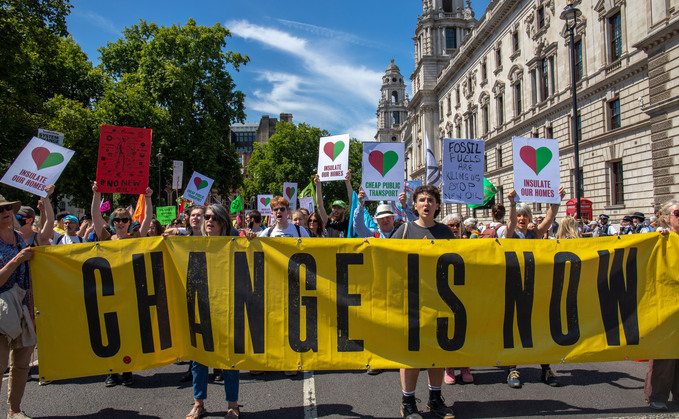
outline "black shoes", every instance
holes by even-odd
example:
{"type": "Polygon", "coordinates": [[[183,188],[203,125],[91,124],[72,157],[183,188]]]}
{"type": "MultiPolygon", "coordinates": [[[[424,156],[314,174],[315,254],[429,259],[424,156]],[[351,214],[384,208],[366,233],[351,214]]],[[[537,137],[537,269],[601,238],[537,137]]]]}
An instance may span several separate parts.
{"type": "Polygon", "coordinates": [[[112,387],[121,384],[120,376],[116,373],[117,374],[112,374],[108,375],[105,381],[105,386],[108,387],[112,387]]]}
{"type": "Polygon", "coordinates": [[[552,387],[558,387],[559,385],[558,380],[557,382],[556,376],[552,370],[548,368],[549,369],[543,369],[541,375],[541,381],[546,384],[552,387]]]}
{"type": "Polygon", "coordinates": [[[214,371],[212,377],[212,381],[217,382],[223,382],[224,378],[223,377],[223,373],[221,369],[214,369],[214,371]]]}
{"type": "Polygon", "coordinates": [[[430,398],[427,404],[427,409],[436,415],[441,418],[448,419],[454,419],[455,417],[454,413],[452,408],[446,406],[445,402],[442,396],[440,391],[430,391],[430,398]]]}
{"type": "Polygon", "coordinates": [[[134,383],[132,372],[125,372],[123,373],[122,374],[122,385],[128,387],[133,385],[134,383]]]}
{"type": "Polygon", "coordinates": [[[419,412],[417,405],[417,399],[413,396],[403,396],[402,403],[400,411],[402,418],[407,419],[423,419],[419,412]]]}

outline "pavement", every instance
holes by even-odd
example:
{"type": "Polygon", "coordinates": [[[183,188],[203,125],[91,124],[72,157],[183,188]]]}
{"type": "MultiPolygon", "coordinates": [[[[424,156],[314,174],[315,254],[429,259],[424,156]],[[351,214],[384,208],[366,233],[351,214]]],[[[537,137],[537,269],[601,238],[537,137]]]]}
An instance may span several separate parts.
{"type": "MultiPolygon", "coordinates": [[[[679,418],[679,405],[669,402],[669,412],[659,414],[649,409],[644,399],[643,389],[647,362],[620,362],[552,365],[561,387],[550,387],[540,382],[540,365],[519,366],[523,386],[519,390],[507,387],[505,370],[494,367],[471,368],[476,382],[471,384],[444,385],[443,395],[448,405],[452,404],[458,418],[533,418],[542,417],[561,418],[679,418]]],[[[379,418],[398,418],[401,397],[398,370],[388,370],[374,377],[362,371],[330,371],[302,372],[291,378],[280,372],[267,372],[261,375],[252,375],[246,371],[241,372],[240,391],[241,417],[248,419],[379,418]]],[[[133,387],[118,386],[109,388],[104,387],[105,375],[57,381],[39,387],[37,380],[37,365],[32,370],[32,380],[28,382],[22,406],[27,415],[37,418],[129,418],[133,419],[184,418],[191,408],[192,394],[191,382],[181,384],[180,379],[188,368],[188,363],[179,363],[152,370],[136,372],[133,387]]],[[[224,417],[227,410],[222,383],[209,383],[206,418],[224,417]]],[[[424,411],[428,395],[426,372],[421,371],[415,396],[420,399],[419,406],[424,411]]],[[[0,418],[6,415],[7,405],[0,407],[0,418]]],[[[436,416],[422,411],[423,418],[428,419],[436,416]]],[[[7,384],[5,375],[2,386],[5,392],[7,384]]]]}

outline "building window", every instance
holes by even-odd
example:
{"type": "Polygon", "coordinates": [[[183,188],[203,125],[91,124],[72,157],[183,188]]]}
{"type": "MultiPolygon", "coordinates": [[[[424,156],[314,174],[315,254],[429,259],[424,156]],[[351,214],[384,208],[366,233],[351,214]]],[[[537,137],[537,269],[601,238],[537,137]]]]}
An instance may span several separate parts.
{"type": "Polygon", "coordinates": [[[520,32],[516,31],[512,33],[512,41],[513,51],[515,54],[518,50],[519,52],[519,33],[520,32]]]}
{"type": "Polygon", "coordinates": [[[496,68],[500,68],[502,65],[502,53],[501,48],[502,47],[498,46],[495,51],[496,59],[496,68]]]}
{"type": "Polygon", "coordinates": [[[549,126],[545,127],[545,138],[549,139],[553,139],[554,137],[553,128],[552,126],[549,126]]]}
{"type": "Polygon", "coordinates": [[[397,137],[393,136],[391,140],[394,142],[398,141],[397,140],[397,137]]]}
{"type": "Polygon", "coordinates": [[[536,19],[537,29],[542,29],[545,25],[545,10],[544,6],[540,6],[537,10],[536,15],[536,19]]]}
{"type": "Polygon", "coordinates": [[[396,125],[400,124],[400,115],[398,111],[393,111],[392,114],[392,125],[396,125]]]}
{"type": "Polygon", "coordinates": [[[476,113],[471,112],[465,120],[465,128],[466,138],[470,139],[474,139],[476,135],[476,113]]]}
{"type": "Polygon", "coordinates": [[[538,100],[537,87],[537,73],[536,75],[537,70],[533,69],[530,73],[531,77],[531,97],[532,105],[536,104],[538,100]]]}
{"type": "Polygon", "coordinates": [[[519,80],[513,85],[514,91],[515,116],[519,116],[521,114],[522,110],[522,97],[521,84],[522,84],[520,80],[519,80]]]}
{"type": "Polygon", "coordinates": [[[456,105],[459,106],[461,102],[460,91],[460,86],[456,87],[456,105]]]}
{"type": "Polygon", "coordinates": [[[581,81],[583,74],[583,67],[582,48],[582,44],[581,40],[577,40],[574,44],[575,60],[575,81],[581,81]]]}
{"type": "Polygon", "coordinates": [[[487,66],[485,60],[481,65],[481,77],[482,81],[486,81],[487,79],[487,66]]]}
{"type": "Polygon", "coordinates": [[[487,156],[487,152],[485,152],[484,155],[484,173],[488,171],[487,156]]]}
{"type": "Polygon", "coordinates": [[[496,154],[497,168],[501,168],[503,165],[503,161],[502,150],[501,146],[498,146],[496,150],[496,154]]]}
{"type": "Polygon", "coordinates": [[[624,204],[623,172],[623,168],[622,161],[610,162],[611,184],[611,205],[620,205],[624,204]]]}
{"type": "Polygon", "coordinates": [[[504,191],[502,186],[498,186],[500,187],[497,187],[497,193],[495,197],[496,199],[496,204],[503,204],[504,195],[504,191]]]}
{"type": "Polygon", "coordinates": [[[446,28],[445,31],[445,41],[446,49],[455,49],[456,47],[456,29],[454,28],[446,28]]]}
{"type": "Polygon", "coordinates": [[[442,3],[442,8],[445,14],[446,13],[452,13],[453,11],[452,0],[443,0],[442,3]]]}
{"type": "Polygon", "coordinates": [[[620,99],[616,99],[609,102],[608,101],[609,123],[610,129],[616,129],[621,127],[620,103],[620,99]]]}
{"type": "Polygon", "coordinates": [[[458,123],[456,126],[456,138],[458,138],[458,139],[462,137],[461,124],[462,123],[458,123]]]}
{"type": "Polygon", "coordinates": [[[609,18],[610,42],[610,55],[611,61],[616,61],[621,57],[622,53],[622,34],[621,19],[621,15],[619,12],[609,18]]]}
{"type": "Polygon", "coordinates": [[[394,104],[398,103],[398,92],[394,91],[393,91],[391,96],[392,100],[393,105],[394,104]]]}
{"type": "Polygon", "coordinates": [[[447,115],[450,115],[452,112],[452,100],[451,98],[452,94],[448,94],[450,95],[447,95],[447,115]]]}
{"type": "Polygon", "coordinates": [[[481,108],[482,118],[482,135],[486,135],[488,133],[489,129],[489,118],[488,105],[486,104],[481,108]]]}
{"type": "Polygon", "coordinates": [[[540,85],[541,101],[545,100],[549,97],[550,93],[549,84],[549,63],[547,59],[541,60],[540,77],[540,85]]]}
{"type": "Polygon", "coordinates": [[[581,115],[579,111],[576,118],[576,132],[578,141],[581,141],[582,139],[582,130],[581,115]]]}
{"type": "Polygon", "coordinates": [[[498,95],[496,99],[497,114],[498,126],[499,126],[503,125],[505,121],[504,114],[504,104],[503,95],[498,95]]]}

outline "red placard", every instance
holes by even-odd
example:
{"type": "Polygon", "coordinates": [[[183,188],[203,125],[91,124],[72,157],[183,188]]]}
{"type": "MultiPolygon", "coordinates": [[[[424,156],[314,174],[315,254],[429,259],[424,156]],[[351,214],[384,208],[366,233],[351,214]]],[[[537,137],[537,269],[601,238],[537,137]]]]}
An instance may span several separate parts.
{"type": "Polygon", "coordinates": [[[144,194],[148,186],[152,131],[150,129],[101,125],[97,173],[98,191],[102,193],[144,194]]]}

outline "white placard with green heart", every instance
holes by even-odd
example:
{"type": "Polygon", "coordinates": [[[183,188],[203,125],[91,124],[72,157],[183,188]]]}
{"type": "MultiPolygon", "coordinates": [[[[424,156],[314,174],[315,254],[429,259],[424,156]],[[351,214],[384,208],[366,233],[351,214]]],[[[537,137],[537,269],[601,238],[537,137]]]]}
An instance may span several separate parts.
{"type": "Polygon", "coordinates": [[[558,140],[552,139],[513,137],[512,141],[513,147],[514,187],[517,194],[517,201],[526,202],[549,203],[560,203],[561,201],[558,191],[560,184],[559,149],[558,140]]]}
{"type": "Polygon", "coordinates": [[[320,138],[319,147],[318,169],[317,173],[322,181],[344,180],[348,169],[349,153],[349,146],[350,142],[348,133],[334,136],[320,138]]]}
{"type": "Polygon", "coordinates": [[[213,185],[214,180],[206,176],[194,171],[190,180],[184,193],[184,198],[192,201],[197,204],[204,204],[210,194],[212,183],[213,185]]]}
{"type": "Polygon", "coordinates": [[[74,151],[35,137],[33,137],[19,155],[14,162],[0,180],[0,182],[42,197],[46,196],[45,188],[50,185],[55,183],[74,154],[74,151]]]}
{"type": "Polygon", "coordinates": [[[289,183],[285,182],[283,186],[283,197],[289,202],[291,211],[297,210],[297,196],[298,190],[297,183],[289,183]]]}
{"type": "Polygon", "coordinates": [[[366,200],[373,201],[397,201],[399,194],[404,190],[404,143],[363,142],[363,147],[362,170],[362,188],[366,195],[366,200]]]}

